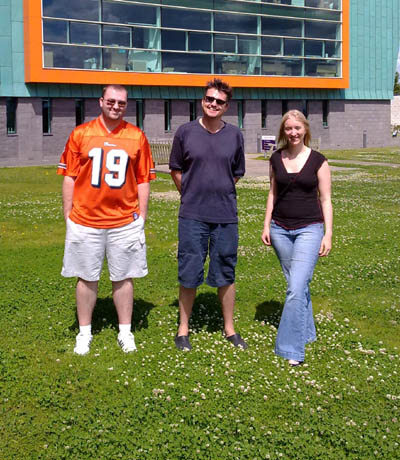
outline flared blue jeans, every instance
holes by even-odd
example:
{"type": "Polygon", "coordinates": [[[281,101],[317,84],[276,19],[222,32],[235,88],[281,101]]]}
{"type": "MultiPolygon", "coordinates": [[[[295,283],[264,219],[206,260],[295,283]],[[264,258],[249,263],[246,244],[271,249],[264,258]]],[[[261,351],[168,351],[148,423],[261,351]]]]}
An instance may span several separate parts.
{"type": "Polygon", "coordinates": [[[304,361],[305,355],[305,345],[316,340],[316,334],[309,288],[315,266],[319,257],[319,250],[324,231],[323,223],[312,224],[302,228],[290,230],[284,228],[272,221],[270,233],[272,245],[278,257],[287,282],[287,288],[284,306],[278,330],[275,348],[275,353],[283,358],[304,361]]]}

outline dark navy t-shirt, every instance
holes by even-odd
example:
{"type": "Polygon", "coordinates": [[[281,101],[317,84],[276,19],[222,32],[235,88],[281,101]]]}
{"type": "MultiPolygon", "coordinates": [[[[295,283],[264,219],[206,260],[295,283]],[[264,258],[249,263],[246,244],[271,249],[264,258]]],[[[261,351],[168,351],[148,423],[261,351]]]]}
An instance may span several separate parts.
{"type": "Polygon", "coordinates": [[[211,133],[201,126],[198,120],[194,120],[179,127],[174,138],[169,164],[170,170],[182,170],[181,201],[179,216],[210,223],[234,223],[238,222],[237,213],[236,194],[234,178],[244,176],[245,169],[244,143],[242,133],[236,126],[226,123],[221,130],[216,133],[211,133]]]}

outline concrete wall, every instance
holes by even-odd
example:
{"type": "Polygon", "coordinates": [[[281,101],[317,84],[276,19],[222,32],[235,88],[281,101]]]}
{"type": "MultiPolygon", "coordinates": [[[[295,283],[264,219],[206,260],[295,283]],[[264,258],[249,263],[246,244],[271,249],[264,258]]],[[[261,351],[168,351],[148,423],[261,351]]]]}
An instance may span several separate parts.
{"type": "MultiPolygon", "coordinates": [[[[6,124],[6,98],[0,98],[0,166],[56,164],[70,133],[75,128],[75,98],[52,98],[52,134],[42,134],[42,98],[19,98],[17,110],[17,135],[7,135],[6,124]]],[[[324,128],[322,120],[322,101],[309,101],[308,106],[311,129],[313,139],[320,139],[321,149],[360,148],[399,145],[399,140],[391,136],[391,109],[390,101],[358,101],[330,100],[328,126],[324,128]]],[[[261,145],[259,140],[262,135],[277,135],[282,114],[282,100],[267,100],[266,128],[261,128],[261,100],[246,100],[244,106],[244,125],[242,130],[245,141],[246,153],[256,153],[261,145]]],[[[157,99],[144,100],[144,130],[149,140],[171,140],[177,128],[182,124],[189,121],[189,101],[179,100],[171,100],[171,130],[166,132],[164,122],[164,101],[157,99]]],[[[99,113],[98,98],[85,99],[85,122],[95,118],[99,113]]],[[[238,125],[238,102],[233,99],[224,117],[225,121],[238,125]]],[[[128,105],[126,120],[136,125],[136,103],[132,99],[128,105]]],[[[302,101],[288,101],[288,108],[302,108],[302,101]]],[[[201,116],[201,104],[197,102],[197,115],[201,116]]]]}

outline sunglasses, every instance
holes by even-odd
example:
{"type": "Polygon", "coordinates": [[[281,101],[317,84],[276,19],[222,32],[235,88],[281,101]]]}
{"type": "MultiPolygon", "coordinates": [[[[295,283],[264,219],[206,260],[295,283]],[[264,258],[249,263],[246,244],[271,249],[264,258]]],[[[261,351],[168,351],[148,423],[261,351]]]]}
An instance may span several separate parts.
{"type": "Polygon", "coordinates": [[[216,102],[216,104],[221,106],[227,103],[227,101],[225,100],[220,99],[210,96],[204,96],[204,98],[205,102],[210,103],[216,102]]]}
{"type": "Polygon", "coordinates": [[[117,103],[119,108],[123,108],[126,107],[127,103],[126,101],[118,101],[114,99],[103,99],[103,100],[106,104],[107,105],[112,107],[117,103]]]}

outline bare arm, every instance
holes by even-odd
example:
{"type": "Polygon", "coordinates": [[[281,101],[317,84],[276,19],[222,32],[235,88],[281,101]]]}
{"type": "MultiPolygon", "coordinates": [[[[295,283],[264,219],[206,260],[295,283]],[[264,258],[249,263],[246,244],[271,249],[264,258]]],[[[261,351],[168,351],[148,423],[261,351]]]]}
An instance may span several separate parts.
{"type": "Polygon", "coordinates": [[[329,255],[332,245],[332,239],[333,215],[331,199],[331,178],[330,169],[326,160],[319,169],[317,174],[318,180],[318,184],[319,196],[323,214],[325,227],[325,233],[321,243],[319,254],[321,257],[329,255]]]}
{"type": "Polygon", "coordinates": [[[180,170],[171,170],[171,176],[174,182],[179,193],[181,193],[181,187],[182,175],[182,171],[180,170]]]}
{"type": "Polygon", "coordinates": [[[270,189],[267,200],[265,217],[264,224],[264,228],[261,237],[262,240],[265,245],[269,246],[271,245],[270,236],[270,226],[272,217],[272,213],[276,197],[276,184],[273,170],[271,166],[269,167],[270,183],[270,189]]]}
{"type": "Polygon", "coordinates": [[[150,192],[150,183],[140,183],[142,184],[138,184],[138,194],[139,206],[140,214],[144,220],[145,221],[146,221],[148,209],[148,204],[150,192]]]}
{"type": "Polygon", "coordinates": [[[64,178],[62,188],[63,211],[65,221],[67,221],[69,215],[72,209],[73,201],[74,186],[76,178],[77,177],[68,176],[64,176],[64,178]]]}

